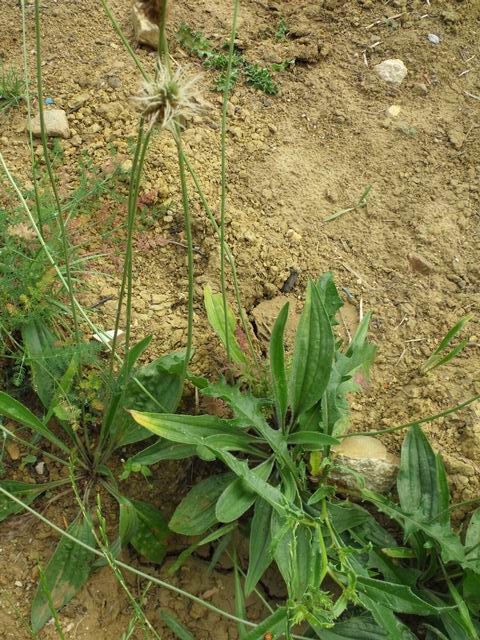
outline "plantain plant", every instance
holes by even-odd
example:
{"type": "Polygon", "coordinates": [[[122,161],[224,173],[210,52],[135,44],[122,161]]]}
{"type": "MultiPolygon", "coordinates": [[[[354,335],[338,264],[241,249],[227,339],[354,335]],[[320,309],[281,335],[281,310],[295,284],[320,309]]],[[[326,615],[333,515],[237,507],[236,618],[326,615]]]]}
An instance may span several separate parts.
{"type": "MultiPolygon", "coordinates": [[[[480,510],[473,514],[464,540],[452,529],[447,479],[440,455],[435,455],[417,423],[411,426],[403,446],[397,486],[398,500],[380,495],[366,487],[361,477],[339,466],[331,449],[347,436],[349,423],[347,394],[357,390],[367,375],[376,349],[366,339],[370,316],[366,316],[346,349],[334,336],[335,316],[342,303],[330,273],[308,284],[305,304],[297,329],[293,354],[289,362],[285,354],[284,332],[288,316],[288,303],[281,311],[272,330],[267,367],[269,386],[263,397],[251,390],[256,386],[193,379],[202,395],[224,401],[231,411],[230,419],[214,415],[179,415],[130,411],[137,423],[162,439],[137,455],[129,463],[148,464],[168,450],[171,455],[196,456],[215,465],[215,473],[195,485],[179,505],[169,523],[169,529],[187,536],[203,536],[176,561],[174,570],[200,545],[220,540],[216,558],[228,547],[235,556],[239,532],[247,535],[249,548],[243,580],[235,567],[237,611],[245,611],[245,599],[258,589],[268,568],[274,563],[286,586],[285,603],[273,610],[255,630],[245,633],[239,624],[239,636],[248,640],[261,639],[268,631],[274,638],[302,636],[331,640],[391,638],[401,640],[417,638],[477,638],[480,628],[478,618],[480,510]],[[331,477],[332,471],[354,474],[363,506],[340,495],[331,477]]],[[[222,342],[229,341],[233,362],[244,367],[247,358],[236,341],[234,315],[221,313],[222,298],[207,291],[207,312],[222,342]]]]}

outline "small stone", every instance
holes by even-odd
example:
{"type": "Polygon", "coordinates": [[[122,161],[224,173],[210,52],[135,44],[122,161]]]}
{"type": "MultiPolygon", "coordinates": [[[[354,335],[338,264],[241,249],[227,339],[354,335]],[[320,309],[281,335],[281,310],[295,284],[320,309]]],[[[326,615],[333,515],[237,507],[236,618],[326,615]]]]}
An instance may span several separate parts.
{"type": "MultiPolygon", "coordinates": [[[[399,458],[388,452],[384,444],[376,438],[369,436],[352,436],[344,439],[341,444],[332,448],[337,463],[353,470],[364,478],[366,488],[381,493],[385,493],[392,487],[399,469],[399,458]]],[[[338,485],[354,491],[358,489],[358,482],[353,474],[336,470],[330,475],[338,485]]]]}
{"type": "MultiPolygon", "coordinates": [[[[70,137],[70,133],[68,121],[65,110],[55,109],[53,110],[48,110],[44,112],[45,127],[46,133],[48,137],[60,137],[65,139],[70,137]]],[[[31,128],[33,136],[37,137],[41,137],[40,120],[40,116],[38,113],[33,119],[31,123],[31,128]]]]}
{"type": "MultiPolygon", "coordinates": [[[[264,300],[252,309],[252,314],[255,324],[258,337],[267,342],[270,340],[271,332],[277,318],[284,305],[288,302],[290,303],[290,311],[286,326],[285,337],[287,347],[293,345],[298,318],[295,307],[295,301],[287,296],[278,295],[270,300],[264,300]]],[[[272,293],[278,293],[278,289],[272,285],[272,293]]]]}
{"type": "Polygon", "coordinates": [[[71,144],[75,147],[77,147],[81,146],[82,142],[82,138],[78,135],[74,135],[71,140],[71,144]]]}
{"type": "Polygon", "coordinates": [[[439,44],[441,40],[439,36],[435,34],[431,33],[430,32],[427,36],[427,38],[431,43],[435,44],[439,44]]]}
{"type": "Polygon", "coordinates": [[[5,446],[5,448],[11,460],[15,461],[19,459],[21,454],[20,451],[18,444],[14,441],[8,441],[5,446]]]}
{"type": "Polygon", "coordinates": [[[387,117],[392,118],[397,118],[399,115],[401,111],[401,107],[398,105],[392,105],[387,109],[386,110],[385,114],[386,112],[387,117]]]}
{"type": "Polygon", "coordinates": [[[17,580],[16,580],[14,584],[15,584],[15,586],[20,588],[23,587],[23,583],[21,581],[17,580]]]}
{"type": "Polygon", "coordinates": [[[413,87],[414,92],[418,95],[422,96],[426,96],[428,93],[428,88],[426,84],[422,83],[415,83],[413,87]]]}
{"type": "Polygon", "coordinates": [[[301,242],[302,238],[301,234],[300,234],[293,229],[289,229],[286,235],[293,243],[297,244],[301,242]]]}
{"type": "Polygon", "coordinates": [[[398,59],[388,59],[379,64],[375,65],[373,68],[378,77],[385,81],[396,85],[400,85],[406,76],[408,72],[402,60],[398,59]]]}
{"type": "Polygon", "coordinates": [[[458,126],[448,132],[449,140],[453,147],[460,151],[465,141],[466,137],[462,127],[458,126]]]}
{"type": "Polygon", "coordinates": [[[88,93],[81,93],[74,96],[69,100],[68,105],[70,112],[76,111],[82,107],[89,99],[90,97],[88,93]]]}
{"type": "Polygon", "coordinates": [[[423,275],[427,275],[434,271],[434,265],[429,261],[425,258],[419,254],[415,253],[410,253],[408,257],[409,262],[412,269],[417,272],[423,275]]]}
{"type": "Polygon", "coordinates": [[[35,470],[38,475],[44,475],[45,471],[45,466],[46,466],[44,461],[40,461],[42,462],[38,462],[35,466],[35,470]]]}
{"type": "Polygon", "coordinates": [[[115,75],[110,75],[108,76],[107,77],[107,83],[111,88],[116,89],[120,88],[122,83],[119,77],[115,75]]]}
{"type": "Polygon", "coordinates": [[[133,163],[131,159],[126,159],[120,164],[121,170],[125,172],[129,172],[132,169],[133,163]]]}
{"type": "Polygon", "coordinates": [[[159,30],[158,25],[152,22],[144,13],[142,3],[136,2],[132,8],[132,19],[135,38],[140,43],[148,46],[154,49],[158,49],[159,30]]]}

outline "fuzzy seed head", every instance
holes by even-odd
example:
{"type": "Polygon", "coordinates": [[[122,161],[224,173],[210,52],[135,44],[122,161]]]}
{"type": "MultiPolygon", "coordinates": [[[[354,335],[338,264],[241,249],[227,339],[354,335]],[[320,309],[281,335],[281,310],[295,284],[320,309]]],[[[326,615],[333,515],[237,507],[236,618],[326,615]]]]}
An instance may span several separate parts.
{"type": "Polygon", "coordinates": [[[174,134],[177,126],[184,127],[186,121],[202,111],[198,86],[199,76],[191,76],[186,68],[178,66],[173,74],[162,64],[158,62],[156,77],[153,82],[144,82],[141,95],[134,97],[135,101],[140,107],[150,130],[157,122],[161,128],[169,129],[174,134]]]}

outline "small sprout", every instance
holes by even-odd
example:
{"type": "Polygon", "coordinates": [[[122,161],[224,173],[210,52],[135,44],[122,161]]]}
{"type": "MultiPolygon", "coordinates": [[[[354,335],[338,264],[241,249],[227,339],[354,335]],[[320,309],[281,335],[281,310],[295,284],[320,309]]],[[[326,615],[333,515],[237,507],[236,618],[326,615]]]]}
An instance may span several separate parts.
{"type": "Polygon", "coordinates": [[[323,222],[326,222],[334,220],[343,215],[352,211],[358,210],[366,207],[368,203],[368,199],[370,192],[372,188],[372,185],[368,185],[360,197],[357,203],[349,208],[343,209],[337,211],[331,215],[323,218],[323,222]]]}
{"type": "Polygon", "coordinates": [[[161,128],[168,129],[174,133],[177,127],[183,127],[185,122],[201,111],[201,107],[197,87],[200,76],[190,76],[186,68],[178,67],[173,74],[165,65],[158,63],[156,77],[154,81],[143,83],[143,93],[133,99],[139,104],[150,130],[157,122],[161,128]]]}
{"type": "Polygon", "coordinates": [[[450,329],[429,358],[424,362],[420,369],[422,373],[426,373],[450,361],[464,349],[470,339],[466,338],[461,341],[454,347],[450,351],[446,352],[452,341],[462,330],[465,325],[473,318],[473,314],[468,314],[450,329]]]}
{"type": "Polygon", "coordinates": [[[289,32],[289,30],[286,22],[284,18],[283,17],[279,20],[278,24],[277,29],[275,33],[275,40],[279,41],[284,40],[286,39],[289,32]]]}

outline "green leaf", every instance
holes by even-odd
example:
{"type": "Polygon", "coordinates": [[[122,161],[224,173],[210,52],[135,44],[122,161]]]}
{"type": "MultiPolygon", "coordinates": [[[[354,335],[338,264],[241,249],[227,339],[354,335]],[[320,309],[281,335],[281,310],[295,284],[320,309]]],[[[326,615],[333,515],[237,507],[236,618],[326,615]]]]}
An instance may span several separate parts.
{"type": "Polygon", "coordinates": [[[254,491],[271,505],[275,510],[284,515],[288,512],[292,514],[294,513],[300,517],[300,511],[292,504],[288,503],[285,497],[279,489],[273,486],[255,474],[249,467],[247,462],[243,460],[238,460],[227,451],[214,450],[217,457],[225,463],[238,477],[243,479],[247,486],[254,491]]]}
{"type": "Polygon", "coordinates": [[[287,611],[285,607],[279,607],[276,611],[266,618],[243,638],[243,640],[263,640],[265,633],[272,633],[273,638],[282,637],[285,632],[287,623],[287,611]]]}
{"type": "Polygon", "coordinates": [[[408,586],[375,579],[363,576],[357,576],[357,588],[359,592],[364,594],[378,604],[383,605],[393,611],[400,613],[425,616],[438,614],[442,609],[433,605],[416,595],[408,586]]]}
{"type": "Polygon", "coordinates": [[[37,320],[32,320],[24,325],[22,329],[22,337],[31,371],[33,386],[44,407],[48,410],[55,395],[57,382],[61,379],[72,357],[66,357],[65,350],[60,348],[56,344],[59,338],[52,334],[44,322],[37,320]]]}
{"type": "MultiPolygon", "coordinates": [[[[257,494],[253,491],[246,487],[242,478],[235,478],[225,489],[218,499],[216,506],[216,517],[219,522],[226,523],[233,522],[242,516],[253,504],[257,498],[257,494]]],[[[269,477],[273,468],[274,460],[273,456],[251,470],[252,472],[260,478],[266,481],[269,477]]]]}
{"type": "Polygon", "coordinates": [[[320,400],[328,384],[331,372],[335,347],[335,342],[330,322],[317,288],[311,280],[308,285],[305,305],[297,329],[293,359],[289,383],[290,402],[293,415],[297,417],[311,408],[320,400]]]}
{"type": "Polygon", "coordinates": [[[247,365],[247,360],[237,341],[235,333],[236,327],[236,322],[234,314],[227,304],[227,328],[225,325],[225,313],[222,295],[220,293],[214,294],[209,286],[206,286],[204,292],[204,301],[208,319],[210,324],[225,347],[227,343],[227,334],[228,336],[228,342],[231,358],[236,364],[243,365],[247,365]]]}
{"type": "Polygon", "coordinates": [[[473,318],[473,314],[469,314],[464,317],[450,329],[433,352],[431,356],[424,362],[420,369],[424,373],[432,370],[450,361],[460,353],[468,343],[468,338],[463,340],[448,352],[444,353],[447,349],[452,341],[462,330],[465,325],[473,318]]]}
{"type": "MultiPolygon", "coordinates": [[[[87,580],[91,570],[91,566],[95,557],[92,553],[63,535],[45,570],[45,584],[53,603],[54,608],[58,610],[70,601],[76,594],[87,580]]],[[[52,616],[47,597],[43,588],[39,586],[33,599],[31,614],[31,625],[34,633],[38,632],[52,616]]],[[[92,547],[95,547],[95,539],[88,523],[83,517],[79,517],[68,527],[67,532],[80,541],[92,547]]]]}
{"type": "Polygon", "coordinates": [[[438,498],[436,476],[436,466],[435,455],[427,439],[420,428],[415,425],[408,432],[402,446],[400,468],[397,480],[397,488],[402,510],[408,514],[416,514],[426,521],[431,521],[438,512],[438,498]]]}
{"type": "Polygon", "coordinates": [[[150,433],[136,424],[126,411],[132,410],[146,412],[158,412],[171,413],[176,411],[183,383],[183,372],[185,356],[184,351],[165,355],[137,370],[130,380],[115,415],[115,423],[118,423],[114,430],[118,433],[116,446],[118,447],[140,441],[150,437],[150,433]]]}
{"type": "MultiPolygon", "coordinates": [[[[1,480],[0,487],[12,494],[26,504],[30,504],[39,496],[49,488],[49,483],[39,485],[11,480],[1,480]]],[[[22,512],[23,507],[3,494],[0,494],[0,523],[11,515],[22,512]]]]}
{"type": "Polygon", "coordinates": [[[0,391],[0,414],[8,418],[18,422],[28,427],[33,431],[43,437],[68,454],[70,454],[70,448],[65,444],[46,427],[29,409],[12,397],[5,393],[0,391]]]}
{"type": "Polygon", "coordinates": [[[255,502],[254,515],[251,524],[249,540],[249,561],[246,579],[244,587],[246,596],[249,596],[253,591],[266,570],[270,565],[273,559],[271,548],[271,527],[272,507],[264,500],[259,496],[255,502]]]}
{"type": "Polygon", "coordinates": [[[340,443],[341,441],[327,434],[311,431],[299,431],[288,435],[288,444],[301,445],[304,450],[319,450],[326,446],[332,446],[340,443]]]}
{"type": "Polygon", "coordinates": [[[322,629],[319,636],[322,640],[384,640],[389,637],[388,633],[381,628],[369,617],[363,616],[361,617],[352,617],[345,621],[337,623],[331,629],[322,629]]]}
{"type": "Polygon", "coordinates": [[[419,530],[423,532],[433,540],[438,543],[443,561],[446,563],[451,562],[456,562],[463,563],[465,555],[463,546],[460,541],[459,537],[452,531],[450,526],[446,526],[440,523],[431,523],[425,522],[423,513],[419,512],[412,514],[407,514],[393,503],[383,496],[362,487],[361,491],[362,497],[371,502],[381,511],[386,514],[401,525],[405,531],[415,531],[419,530]]]}
{"type": "Polygon", "coordinates": [[[128,544],[138,529],[138,519],[136,509],[130,500],[123,496],[118,496],[117,500],[118,500],[120,508],[119,521],[119,537],[122,545],[128,544]]]}
{"type": "MultiPolygon", "coordinates": [[[[234,420],[225,420],[215,416],[201,415],[197,416],[170,414],[142,413],[135,411],[131,411],[132,417],[141,425],[153,433],[173,442],[183,444],[199,446],[208,444],[208,438],[221,436],[227,440],[222,440],[228,448],[234,448],[239,450],[252,451],[258,440],[239,428],[234,420]]],[[[211,442],[218,442],[217,439],[211,442]]]]}
{"type": "Polygon", "coordinates": [[[378,602],[364,594],[360,594],[359,599],[366,609],[370,611],[373,616],[375,621],[385,632],[387,637],[391,640],[417,640],[415,635],[397,618],[390,607],[386,606],[381,602],[378,602]]]}
{"type": "Polygon", "coordinates": [[[389,558],[378,551],[372,550],[369,552],[368,567],[377,569],[383,576],[387,582],[392,582],[402,584],[414,588],[421,573],[418,569],[404,567],[400,564],[394,562],[389,558]]]}
{"type": "Polygon", "coordinates": [[[284,333],[289,311],[289,303],[286,303],[280,312],[273,327],[269,346],[270,364],[272,379],[272,388],[275,401],[277,421],[282,430],[285,422],[285,417],[288,405],[288,390],[285,363],[284,333]]]}
{"type": "Polygon", "coordinates": [[[157,463],[163,460],[179,460],[195,456],[196,454],[196,446],[183,444],[172,443],[166,440],[160,439],[158,441],[129,458],[126,464],[131,465],[136,464],[144,466],[149,466],[157,463]]]}
{"type": "Polygon", "coordinates": [[[160,511],[148,503],[136,500],[130,500],[135,510],[137,523],[135,532],[130,539],[130,544],[143,556],[149,561],[158,564],[162,562],[165,556],[167,549],[167,539],[169,534],[169,530],[166,519],[160,511]]]}
{"type": "Polygon", "coordinates": [[[181,502],[175,511],[170,521],[169,526],[172,531],[185,535],[200,535],[218,522],[215,513],[216,502],[226,487],[233,480],[233,474],[227,473],[212,476],[201,481],[193,487],[187,495],[181,502]]]}
{"type": "Polygon", "coordinates": [[[339,324],[336,320],[336,315],[338,311],[344,304],[340,296],[334,283],[333,275],[331,272],[327,272],[320,277],[316,284],[316,285],[329,319],[332,326],[339,324]]]}
{"type": "MultiPolygon", "coordinates": [[[[243,620],[247,618],[245,598],[244,593],[242,588],[237,556],[235,548],[234,547],[233,554],[234,578],[235,600],[235,615],[239,618],[243,620]]],[[[241,640],[245,637],[246,633],[245,623],[241,622],[237,622],[238,637],[241,640]]]]}
{"type": "Polygon", "coordinates": [[[215,541],[226,536],[230,537],[229,534],[237,527],[236,523],[232,523],[217,529],[200,540],[196,541],[185,550],[181,552],[173,564],[169,567],[168,572],[169,575],[173,575],[195,551],[197,548],[215,541]]]}
{"type": "Polygon", "coordinates": [[[466,565],[480,575],[480,509],[476,509],[473,513],[470,519],[465,538],[466,558],[466,565]]]}
{"type": "Polygon", "coordinates": [[[164,609],[159,609],[161,617],[173,633],[181,640],[195,640],[194,636],[188,631],[184,625],[179,622],[178,619],[169,613],[164,609]]]}
{"type": "Polygon", "coordinates": [[[250,393],[243,393],[238,386],[232,386],[222,382],[207,386],[202,392],[205,395],[222,399],[228,403],[241,426],[248,427],[253,426],[255,430],[269,445],[278,458],[287,466],[295,471],[295,468],[289,456],[285,439],[280,431],[270,427],[262,412],[264,407],[268,401],[257,398],[250,393]]]}

